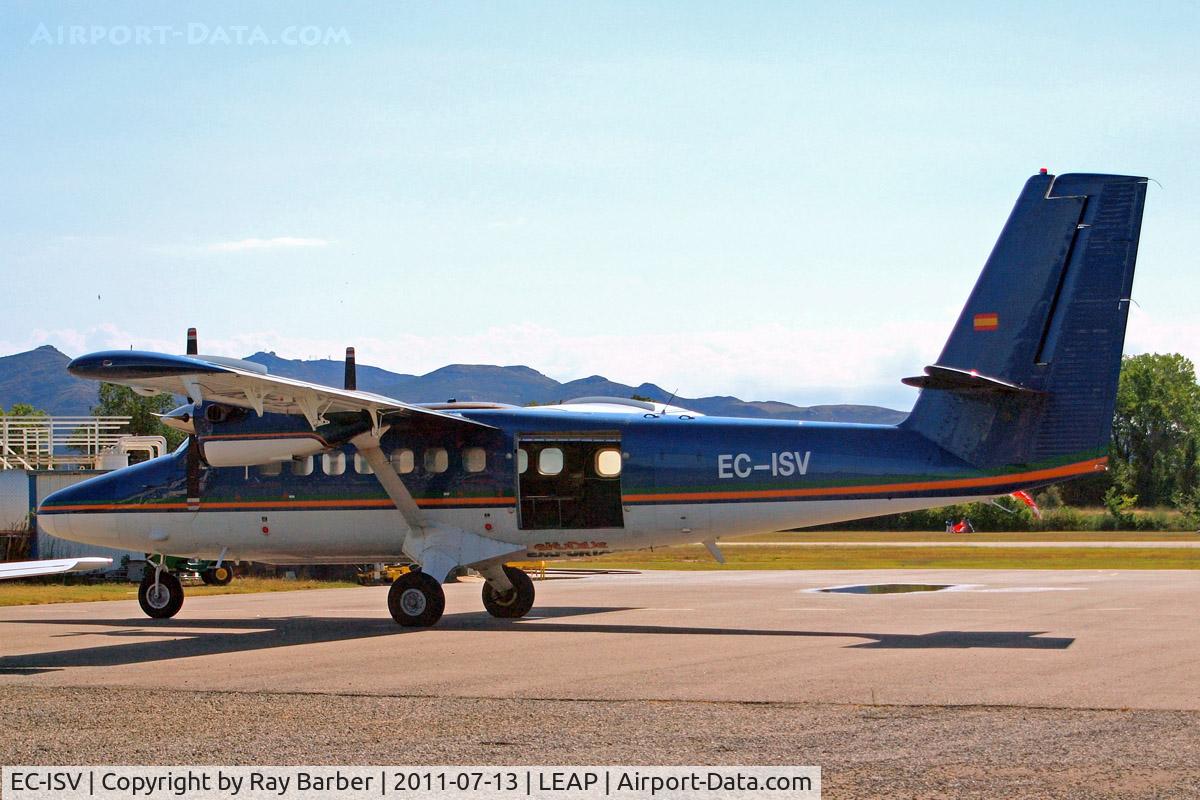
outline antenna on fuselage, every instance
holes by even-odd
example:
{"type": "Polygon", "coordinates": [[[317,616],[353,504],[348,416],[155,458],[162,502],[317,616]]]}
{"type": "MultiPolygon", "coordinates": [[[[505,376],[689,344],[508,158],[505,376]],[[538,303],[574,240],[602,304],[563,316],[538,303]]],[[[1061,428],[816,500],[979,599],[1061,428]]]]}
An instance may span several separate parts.
{"type": "Polygon", "coordinates": [[[345,356],[344,390],[356,390],[356,370],[355,349],[347,346],[345,356]]]}
{"type": "Polygon", "coordinates": [[[198,355],[198,350],[197,329],[193,327],[187,328],[186,355],[193,356],[198,355]]]}

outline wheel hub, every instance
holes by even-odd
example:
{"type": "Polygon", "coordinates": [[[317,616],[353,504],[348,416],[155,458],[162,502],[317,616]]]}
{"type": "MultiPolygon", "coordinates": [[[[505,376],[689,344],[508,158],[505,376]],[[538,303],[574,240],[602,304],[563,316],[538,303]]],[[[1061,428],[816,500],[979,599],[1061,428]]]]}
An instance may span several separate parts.
{"type": "Polygon", "coordinates": [[[404,612],[411,616],[418,616],[424,612],[427,606],[428,602],[424,593],[418,589],[414,588],[409,588],[402,593],[400,599],[400,605],[404,612]]]}
{"type": "Polygon", "coordinates": [[[152,586],[147,590],[146,595],[147,603],[155,609],[160,609],[166,607],[170,600],[170,593],[166,586],[161,583],[152,586]]]}

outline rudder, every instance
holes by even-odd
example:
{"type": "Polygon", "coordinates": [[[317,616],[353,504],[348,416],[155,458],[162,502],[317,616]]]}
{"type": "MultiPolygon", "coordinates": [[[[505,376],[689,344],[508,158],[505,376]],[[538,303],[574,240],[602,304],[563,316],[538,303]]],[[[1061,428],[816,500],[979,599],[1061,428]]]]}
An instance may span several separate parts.
{"type": "Polygon", "coordinates": [[[1053,176],[1042,174],[1029,178],[936,364],[925,369],[926,375],[904,381],[923,390],[903,426],[920,433],[959,457],[983,469],[1081,461],[1103,457],[1108,446],[1146,187],[1144,177],[1080,174],[1053,176]]]}

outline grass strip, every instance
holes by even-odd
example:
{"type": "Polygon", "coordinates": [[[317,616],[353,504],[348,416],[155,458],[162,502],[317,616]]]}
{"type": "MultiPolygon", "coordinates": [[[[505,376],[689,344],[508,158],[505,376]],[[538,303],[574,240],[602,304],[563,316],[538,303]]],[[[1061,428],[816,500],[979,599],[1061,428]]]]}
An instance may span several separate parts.
{"type": "Polygon", "coordinates": [[[719,565],[700,544],[612,554],[599,557],[551,563],[557,567],[615,568],[641,570],[842,570],[875,569],[1105,569],[1200,569],[1200,551],[1187,549],[1137,548],[1030,548],[912,547],[901,548],[861,547],[740,547],[724,549],[727,564],[719,565]]]}
{"type": "MultiPolygon", "coordinates": [[[[0,607],[7,606],[121,600],[136,600],[138,587],[130,583],[69,584],[16,581],[6,581],[0,584],[0,607]]],[[[273,578],[235,578],[233,582],[225,586],[185,585],[185,593],[187,597],[336,588],[358,587],[356,583],[340,581],[288,580],[273,578]]]]}

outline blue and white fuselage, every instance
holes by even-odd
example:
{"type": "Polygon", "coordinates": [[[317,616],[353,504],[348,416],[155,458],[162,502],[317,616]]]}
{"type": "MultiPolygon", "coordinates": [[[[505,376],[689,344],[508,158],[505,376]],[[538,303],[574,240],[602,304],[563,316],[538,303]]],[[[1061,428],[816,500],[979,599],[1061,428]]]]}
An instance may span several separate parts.
{"type": "MultiPolygon", "coordinates": [[[[1031,465],[1016,471],[982,472],[905,427],[721,418],[592,404],[578,412],[570,406],[461,411],[461,415],[489,426],[468,431],[395,431],[382,436],[382,449],[431,525],[465,530],[512,545],[513,557],[565,557],[741,536],[882,515],[995,496],[1103,468],[1103,458],[1088,452],[1068,464],[1031,465]],[[563,515],[562,504],[603,503],[607,498],[612,513],[563,515]],[[563,464],[547,463],[546,450],[563,452],[563,464]],[[602,475],[596,468],[607,452],[615,458],[602,475]],[[555,482],[552,472],[583,477],[555,482]],[[539,504],[557,506],[539,517],[539,504]]],[[[248,560],[282,564],[387,561],[404,555],[392,503],[370,466],[350,443],[296,459],[244,466],[202,467],[200,502],[189,508],[186,485],[187,442],[173,454],[103,476],[56,493],[43,504],[38,519],[51,534],[98,545],[206,559],[248,560]]]]}
{"type": "MultiPolygon", "coordinates": [[[[1124,176],[1039,174],[1029,179],[937,363],[905,382],[922,390],[908,419],[896,426],[716,418],[642,402],[599,397],[547,407],[520,408],[484,403],[417,405],[357,390],[349,357],[346,386],[340,389],[269,375],[261,366],[226,358],[119,351],[83,355],[68,367],[77,376],[131,386],[140,393],[185,395],[191,404],[171,422],[187,426],[190,441],[176,453],[62,489],[42,502],[38,521],[49,533],[69,539],[172,556],[281,563],[389,561],[404,555],[422,567],[394,584],[388,607],[401,624],[430,625],[441,615],[441,582],[454,567],[471,566],[485,575],[484,604],[495,616],[522,616],[532,604],[533,586],[509,561],[578,556],[688,542],[714,543],[722,538],[817,525],[998,496],[1104,469],[1146,187],[1146,179],[1124,176]]],[[[159,568],[139,595],[148,614],[167,617],[178,611],[183,594],[159,568]]]]}

